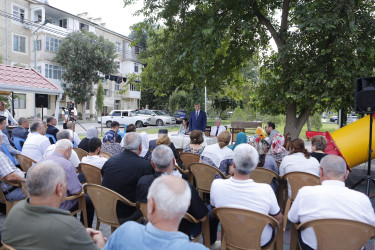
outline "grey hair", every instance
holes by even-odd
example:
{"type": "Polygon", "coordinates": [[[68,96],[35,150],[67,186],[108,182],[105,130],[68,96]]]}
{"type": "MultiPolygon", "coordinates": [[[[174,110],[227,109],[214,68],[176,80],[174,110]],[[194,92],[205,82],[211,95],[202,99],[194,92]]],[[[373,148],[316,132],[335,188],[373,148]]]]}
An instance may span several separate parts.
{"type": "Polygon", "coordinates": [[[56,138],[57,140],[66,139],[70,140],[71,138],[70,132],[67,130],[63,130],[59,131],[56,135],[56,138]]]}
{"type": "Polygon", "coordinates": [[[38,121],[37,121],[33,123],[32,123],[30,127],[30,132],[37,132],[38,128],[38,127],[42,127],[44,126],[42,122],[38,121]]]}
{"type": "Polygon", "coordinates": [[[221,122],[222,120],[218,117],[216,117],[215,120],[217,120],[221,122]]]}
{"type": "Polygon", "coordinates": [[[48,197],[54,192],[57,184],[61,183],[66,187],[66,182],[65,171],[60,165],[53,161],[42,161],[29,169],[26,178],[26,183],[29,196],[48,197]]]}
{"type": "Polygon", "coordinates": [[[121,146],[126,150],[133,151],[138,150],[142,142],[142,139],[140,135],[134,132],[130,132],[125,134],[123,140],[122,138],[121,146]]]}
{"type": "Polygon", "coordinates": [[[66,125],[67,129],[69,129],[73,128],[73,122],[72,121],[68,121],[66,125]]]}
{"type": "Polygon", "coordinates": [[[153,150],[152,155],[152,161],[158,169],[166,169],[171,165],[174,156],[172,151],[171,148],[165,145],[159,145],[153,150]]]}
{"type": "Polygon", "coordinates": [[[256,149],[252,146],[244,143],[237,146],[234,151],[234,161],[236,170],[238,173],[243,175],[251,173],[256,167],[258,163],[259,159],[259,155],[256,149]]]}
{"type": "Polygon", "coordinates": [[[153,198],[157,209],[161,212],[161,216],[166,220],[177,219],[181,219],[186,212],[190,204],[191,198],[191,191],[189,186],[186,181],[178,177],[174,176],[165,175],[155,179],[150,187],[148,192],[147,199],[153,198]],[[182,191],[175,187],[179,182],[183,182],[184,187],[182,191]]]}
{"type": "Polygon", "coordinates": [[[57,141],[55,145],[56,145],[55,150],[56,150],[60,149],[65,151],[66,150],[70,148],[73,148],[72,142],[70,140],[66,139],[61,139],[57,141]]]}
{"type": "Polygon", "coordinates": [[[347,168],[345,160],[341,157],[336,155],[325,155],[327,156],[323,157],[320,163],[320,167],[322,168],[323,172],[327,177],[336,178],[344,178],[347,168]]]}
{"type": "Polygon", "coordinates": [[[20,117],[18,120],[18,124],[20,125],[24,124],[27,120],[25,117],[20,117]]]}

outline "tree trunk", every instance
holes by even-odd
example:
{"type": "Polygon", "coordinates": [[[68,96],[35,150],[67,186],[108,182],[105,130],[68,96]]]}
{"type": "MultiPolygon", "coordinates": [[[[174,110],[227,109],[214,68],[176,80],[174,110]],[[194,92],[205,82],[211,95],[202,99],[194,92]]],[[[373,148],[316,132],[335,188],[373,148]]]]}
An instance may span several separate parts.
{"type": "Polygon", "coordinates": [[[290,103],[292,104],[287,104],[286,119],[286,123],[284,129],[284,135],[285,135],[290,132],[291,138],[292,140],[298,138],[299,135],[303,126],[306,122],[308,118],[311,111],[311,107],[309,107],[305,110],[297,117],[296,110],[296,104],[294,103],[290,103]]]}
{"type": "Polygon", "coordinates": [[[308,118],[306,124],[307,122],[307,130],[310,131],[311,131],[311,127],[310,118],[308,118]]]}

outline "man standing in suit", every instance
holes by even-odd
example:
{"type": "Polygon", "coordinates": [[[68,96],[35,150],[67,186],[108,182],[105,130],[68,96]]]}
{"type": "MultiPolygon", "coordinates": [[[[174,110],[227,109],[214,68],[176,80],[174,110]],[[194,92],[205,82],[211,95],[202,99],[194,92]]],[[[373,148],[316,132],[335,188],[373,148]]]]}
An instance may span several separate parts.
{"type": "Polygon", "coordinates": [[[207,117],[205,112],[201,110],[200,109],[200,103],[195,103],[195,111],[194,111],[190,114],[189,123],[189,131],[197,130],[201,130],[203,132],[207,131],[206,130],[207,117]]]}

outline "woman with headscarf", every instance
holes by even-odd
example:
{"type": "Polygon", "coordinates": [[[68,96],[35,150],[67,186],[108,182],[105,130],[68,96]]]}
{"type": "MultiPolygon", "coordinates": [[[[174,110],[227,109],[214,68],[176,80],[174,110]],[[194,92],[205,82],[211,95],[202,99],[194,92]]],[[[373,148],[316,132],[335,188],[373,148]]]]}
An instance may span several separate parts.
{"type": "Polygon", "coordinates": [[[110,134],[108,134],[103,137],[103,143],[101,148],[101,152],[102,151],[109,154],[113,156],[114,155],[121,153],[123,151],[121,145],[115,141],[115,137],[114,137],[110,134]]]}
{"type": "Polygon", "coordinates": [[[83,139],[81,141],[78,146],[78,148],[80,148],[86,151],[87,152],[89,152],[89,149],[88,144],[89,140],[95,137],[98,137],[98,131],[96,127],[91,127],[87,129],[86,133],[86,137],[83,139]]]}
{"type": "Polygon", "coordinates": [[[144,157],[145,156],[149,149],[149,141],[148,136],[146,132],[143,132],[139,135],[141,135],[142,141],[142,150],[139,156],[142,157],[144,157]]]}
{"type": "Polygon", "coordinates": [[[234,151],[235,148],[239,145],[244,143],[248,143],[248,140],[246,134],[243,132],[241,132],[237,134],[235,144],[233,145],[228,146],[228,148],[232,149],[234,151]]]}

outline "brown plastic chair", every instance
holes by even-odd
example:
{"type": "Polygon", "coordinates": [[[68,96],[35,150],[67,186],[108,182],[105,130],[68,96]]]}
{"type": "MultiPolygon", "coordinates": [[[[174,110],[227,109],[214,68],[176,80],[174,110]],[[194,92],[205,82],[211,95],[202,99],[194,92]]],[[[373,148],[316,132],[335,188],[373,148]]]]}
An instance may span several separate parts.
{"type": "MultiPolygon", "coordinates": [[[[320,178],[316,176],[309,173],[303,172],[292,172],[285,174],[282,178],[284,182],[285,190],[285,196],[286,202],[284,211],[283,230],[285,232],[286,227],[288,219],[288,213],[292,204],[295,199],[300,188],[307,186],[311,186],[320,185],[320,178]],[[287,183],[289,183],[291,188],[291,197],[289,197],[288,192],[288,187],[287,183]]],[[[297,246],[297,238],[298,238],[297,234],[296,225],[292,222],[291,229],[291,235],[290,248],[294,250],[297,246]]]]}
{"type": "Polygon", "coordinates": [[[5,250],[15,250],[17,249],[7,244],[2,241],[1,241],[3,245],[4,246],[0,249],[5,250]]]}
{"type": "MultiPolygon", "coordinates": [[[[119,201],[131,207],[136,207],[136,204],[130,201],[121,195],[114,191],[105,187],[99,185],[93,184],[85,184],[84,187],[84,193],[88,194],[94,206],[96,212],[97,218],[97,222],[96,229],[99,230],[100,222],[107,224],[111,226],[111,230],[112,232],[121,225],[118,219],[116,209],[118,201],[119,201]]],[[[143,218],[143,216],[137,219],[139,220],[143,218]]]]}
{"type": "Polygon", "coordinates": [[[184,165],[185,169],[183,172],[183,173],[188,174],[188,182],[191,184],[193,184],[193,176],[191,175],[189,170],[188,167],[191,163],[199,163],[200,157],[201,156],[196,154],[190,153],[181,153],[180,156],[180,158],[184,165]]]}
{"type": "Polygon", "coordinates": [[[95,166],[89,164],[81,163],[80,166],[83,173],[85,177],[87,183],[101,185],[102,178],[101,173],[101,169],[95,166]]]}
{"type": "Polygon", "coordinates": [[[37,162],[30,158],[24,155],[20,154],[16,154],[16,157],[20,165],[22,170],[25,172],[27,172],[29,168],[34,164],[32,163],[36,164],[37,162]]]}
{"type": "Polygon", "coordinates": [[[234,142],[235,144],[236,138],[238,133],[243,132],[245,132],[245,128],[230,128],[231,133],[232,137],[232,143],[231,141],[232,146],[234,142]]]}
{"type": "MultiPolygon", "coordinates": [[[[192,240],[190,240],[197,243],[201,235],[203,236],[203,241],[205,246],[209,248],[210,246],[210,235],[209,224],[209,220],[207,217],[206,221],[202,222],[202,231],[192,240]]],[[[148,220],[147,215],[147,203],[139,202],[136,203],[137,208],[141,211],[147,223],[148,220]]],[[[189,213],[185,213],[184,217],[182,217],[191,223],[199,223],[201,222],[190,214],[189,213]]]]}
{"type": "Polygon", "coordinates": [[[250,179],[254,180],[254,182],[261,183],[271,184],[271,183],[274,178],[279,182],[280,180],[280,176],[275,172],[271,170],[261,167],[256,167],[250,174],[250,179]]]}
{"type": "Polygon", "coordinates": [[[297,230],[303,230],[307,228],[312,227],[314,230],[317,240],[317,249],[337,249],[344,250],[361,249],[366,243],[369,239],[375,236],[375,227],[369,224],[364,223],[357,221],[342,219],[318,219],[316,220],[306,221],[298,226],[297,230]]]}
{"type": "Polygon", "coordinates": [[[210,126],[206,126],[205,135],[207,137],[209,137],[211,132],[212,127],[210,126]]]}
{"type": "Polygon", "coordinates": [[[268,223],[270,226],[277,230],[277,234],[283,233],[279,228],[279,224],[275,219],[268,215],[248,210],[225,207],[221,207],[219,208],[215,208],[212,212],[213,215],[217,215],[219,217],[222,227],[223,232],[221,241],[222,241],[221,249],[274,249],[276,239],[281,237],[275,236],[269,244],[265,248],[261,248],[261,243],[260,241],[263,230],[268,223]]]}
{"type": "Polygon", "coordinates": [[[82,161],[82,158],[87,156],[88,154],[89,153],[84,150],[80,148],[73,148],[73,149],[77,154],[80,161],[82,161]]]}
{"type": "Polygon", "coordinates": [[[104,157],[108,159],[111,157],[112,157],[112,155],[103,151],[100,151],[99,155],[104,157]]]}
{"type": "MultiPolygon", "coordinates": [[[[0,188],[0,203],[2,203],[6,205],[6,215],[8,215],[8,214],[12,208],[18,201],[9,201],[7,200],[3,191],[1,187],[0,188]]],[[[0,178],[0,185],[2,181],[3,182],[6,183],[15,187],[20,187],[19,184],[17,184],[11,183],[7,181],[1,177],[0,178]]]]}
{"type": "Polygon", "coordinates": [[[202,163],[192,163],[189,165],[189,169],[192,175],[193,175],[196,182],[196,187],[197,189],[200,193],[201,198],[203,199],[203,197],[204,193],[209,194],[212,183],[215,178],[217,174],[223,179],[227,178],[224,173],[219,170],[218,168],[202,163]]]}

